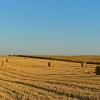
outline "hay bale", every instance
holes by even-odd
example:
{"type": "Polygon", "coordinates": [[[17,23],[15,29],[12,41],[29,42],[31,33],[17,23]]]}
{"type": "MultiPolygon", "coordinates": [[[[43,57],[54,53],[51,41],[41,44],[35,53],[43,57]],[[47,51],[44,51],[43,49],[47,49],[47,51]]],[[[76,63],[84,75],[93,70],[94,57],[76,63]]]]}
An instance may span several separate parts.
{"type": "Polygon", "coordinates": [[[96,75],[100,75],[100,66],[96,66],[96,75]]]}
{"type": "Polygon", "coordinates": [[[81,67],[87,67],[87,63],[86,62],[82,62],[81,65],[81,67]]]}
{"type": "Polygon", "coordinates": [[[54,63],[52,62],[48,62],[48,67],[54,67],[54,63]]]}
{"type": "Polygon", "coordinates": [[[8,62],[8,59],[6,59],[6,62],[8,62]]]}
{"type": "Polygon", "coordinates": [[[50,61],[49,63],[48,61],[48,67],[52,66],[51,65],[50,61]]]}
{"type": "Polygon", "coordinates": [[[2,61],[2,67],[4,65],[2,61]]]}

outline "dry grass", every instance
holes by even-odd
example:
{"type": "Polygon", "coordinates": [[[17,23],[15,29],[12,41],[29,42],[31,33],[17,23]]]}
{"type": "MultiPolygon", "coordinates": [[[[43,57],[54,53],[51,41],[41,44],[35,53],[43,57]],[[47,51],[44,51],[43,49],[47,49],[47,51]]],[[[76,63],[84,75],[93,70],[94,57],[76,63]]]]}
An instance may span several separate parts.
{"type": "Polygon", "coordinates": [[[100,76],[96,76],[95,73],[95,69],[96,65],[87,65],[87,67],[84,67],[82,68],[80,63],[76,63],[59,61],[50,61],[54,67],[48,67],[48,64],[49,60],[38,59],[26,58],[28,59],[17,57],[0,57],[0,100],[100,100],[100,76]],[[4,62],[4,64],[2,67],[2,62],[4,62]],[[6,59],[8,59],[8,62],[6,62],[6,59]]]}

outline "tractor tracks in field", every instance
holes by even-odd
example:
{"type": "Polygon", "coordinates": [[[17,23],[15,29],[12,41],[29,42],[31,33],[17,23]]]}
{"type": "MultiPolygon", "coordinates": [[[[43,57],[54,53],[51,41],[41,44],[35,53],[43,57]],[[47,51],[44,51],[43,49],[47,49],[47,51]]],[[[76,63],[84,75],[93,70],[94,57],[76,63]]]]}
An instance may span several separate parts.
{"type": "MultiPolygon", "coordinates": [[[[71,97],[79,99],[84,97],[80,96],[82,95],[79,96],[78,94],[77,96],[72,93],[67,93],[69,92],[64,93],[66,92],[61,92],[55,89],[51,89],[46,87],[40,86],[37,84],[32,84],[25,82],[18,81],[14,81],[2,79],[0,79],[0,80],[5,81],[12,83],[14,83],[22,85],[26,87],[28,86],[29,87],[34,88],[45,91],[56,94],[57,95],[63,95],[67,97],[71,97]]],[[[19,93],[15,91],[13,91],[9,89],[11,91],[14,93],[18,93],[17,94],[19,93]]],[[[90,99],[88,98],[87,96],[88,100],[90,99]]]]}
{"type": "MultiPolygon", "coordinates": [[[[63,93],[55,90],[48,89],[40,86],[34,85],[33,84],[24,83],[19,81],[10,81],[10,80],[4,80],[4,79],[0,79],[0,80],[7,81],[7,82],[16,83],[16,84],[20,84],[25,86],[28,86],[34,88],[40,89],[46,91],[57,94],[57,95],[65,95],[65,96],[69,96],[69,94],[63,94],[63,93]]],[[[15,91],[12,91],[12,92],[16,93],[15,91]]],[[[72,94],[71,97],[72,97],[72,94]]],[[[17,94],[19,94],[17,93],[17,94]]]]}
{"type": "MultiPolygon", "coordinates": [[[[6,71],[8,72],[2,73],[2,74],[8,77],[8,76],[12,78],[11,80],[16,79],[16,80],[20,80],[24,81],[25,80],[26,81],[37,82],[41,83],[40,82],[46,83],[51,85],[54,84],[56,85],[69,87],[74,88],[78,88],[83,90],[94,91],[100,91],[100,89],[98,87],[94,87],[97,85],[100,87],[100,84],[92,84],[90,85],[94,85],[90,87],[89,87],[87,83],[82,82],[74,81],[74,78],[73,81],[69,80],[68,79],[65,83],[57,81],[51,81],[47,80],[44,78],[40,79],[42,78],[34,77],[28,77],[26,79],[25,75],[24,75],[20,74],[22,75],[9,71],[11,72],[6,71]],[[20,77],[15,76],[16,74],[20,76],[20,77]],[[8,74],[6,73],[10,73],[10,75],[8,74]]],[[[11,82],[15,82],[13,81],[8,81],[11,82]]],[[[27,73],[26,75],[27,77],[27,73]]],[[[19,82],[20,84],[20,81],[19,82]]]]}
{"type": "MultiPolygon", "coordinates": [[[[10,87],[5,83],[0,82],[0,88],[2,89],[2,93],[6,94],[5,97],[8,96],[6,97],[16,98],[13,100],[19,100],[19,97],[20,99],[23,95],[20,91],[16,91],[16,90],[10,87]],[[1,83],[2,83],[2,84],[1,85],[1,83]],[[5,85],[6,85],[6,86],[5,87],[5,85]]],[[[6,82],[4,80],[0,79],[1,81],[6,82]]]]}
{"type": "Polygon", "coordinates": [[[34,75],[33,77],[31,73],[27,73],[22,71],[18,71],[13,69],[7,69],[9,70],[5,69],[1,69],[0,71],[1,73],[0,74],[1,74],[12,77],[13,78],[20,78],[18,77],[23,78],[25,77],[26,78],[34,78],[34,75]]]}

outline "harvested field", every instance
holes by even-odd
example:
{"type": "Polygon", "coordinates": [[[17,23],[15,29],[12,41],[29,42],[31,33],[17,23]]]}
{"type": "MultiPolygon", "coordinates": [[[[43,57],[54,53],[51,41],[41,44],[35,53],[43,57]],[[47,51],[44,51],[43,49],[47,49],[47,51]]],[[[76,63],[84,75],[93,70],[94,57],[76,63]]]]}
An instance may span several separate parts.
{"type": "Polygon", "coordinates": [[[79,63],[68,62],[60,61],[49,60],[41,59],[37,59],[29,58],[25,59],[24,57],[0,57],[0,99],[3,100],[100,100],[100,76],[98,75],[96,75],[95,71],[96,65],[88,64],[87,67],[81,67],[81,64],[79,63]],[[48,62],[50,61],[51,63],[51,67],[48,67],[48,62]],[[8,62],[5,60],[8,59],[8,62]],[[3,65],[2,67],[2,63],[3,61],[3,65]]]}

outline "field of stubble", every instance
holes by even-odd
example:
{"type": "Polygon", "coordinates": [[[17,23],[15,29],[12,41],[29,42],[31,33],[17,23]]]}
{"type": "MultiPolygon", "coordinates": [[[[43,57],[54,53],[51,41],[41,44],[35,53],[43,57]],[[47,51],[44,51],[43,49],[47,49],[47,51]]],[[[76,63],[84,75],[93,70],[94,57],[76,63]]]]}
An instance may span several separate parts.
{"type": "Polygon", "coordinates": [[[28,59],[18,57],[0,57],[0,96],[0,100],[100,100],[100,76],[96,76],[95,73],[95,69],[96,65],[87,65],[87,67],[83,68],[82,68],[80,63],[67,62],[59,61],[50,61],[52,65],[52,67],[48,67],[48,64],[49,60],[38,59],[26,58],[28,59]],[[7,62],[6,63],[6,58],[8,58],[9,61],[7,62]],[[4,62],[4,64],[2,67],[2,63],[1,62],[4,62]]]}

